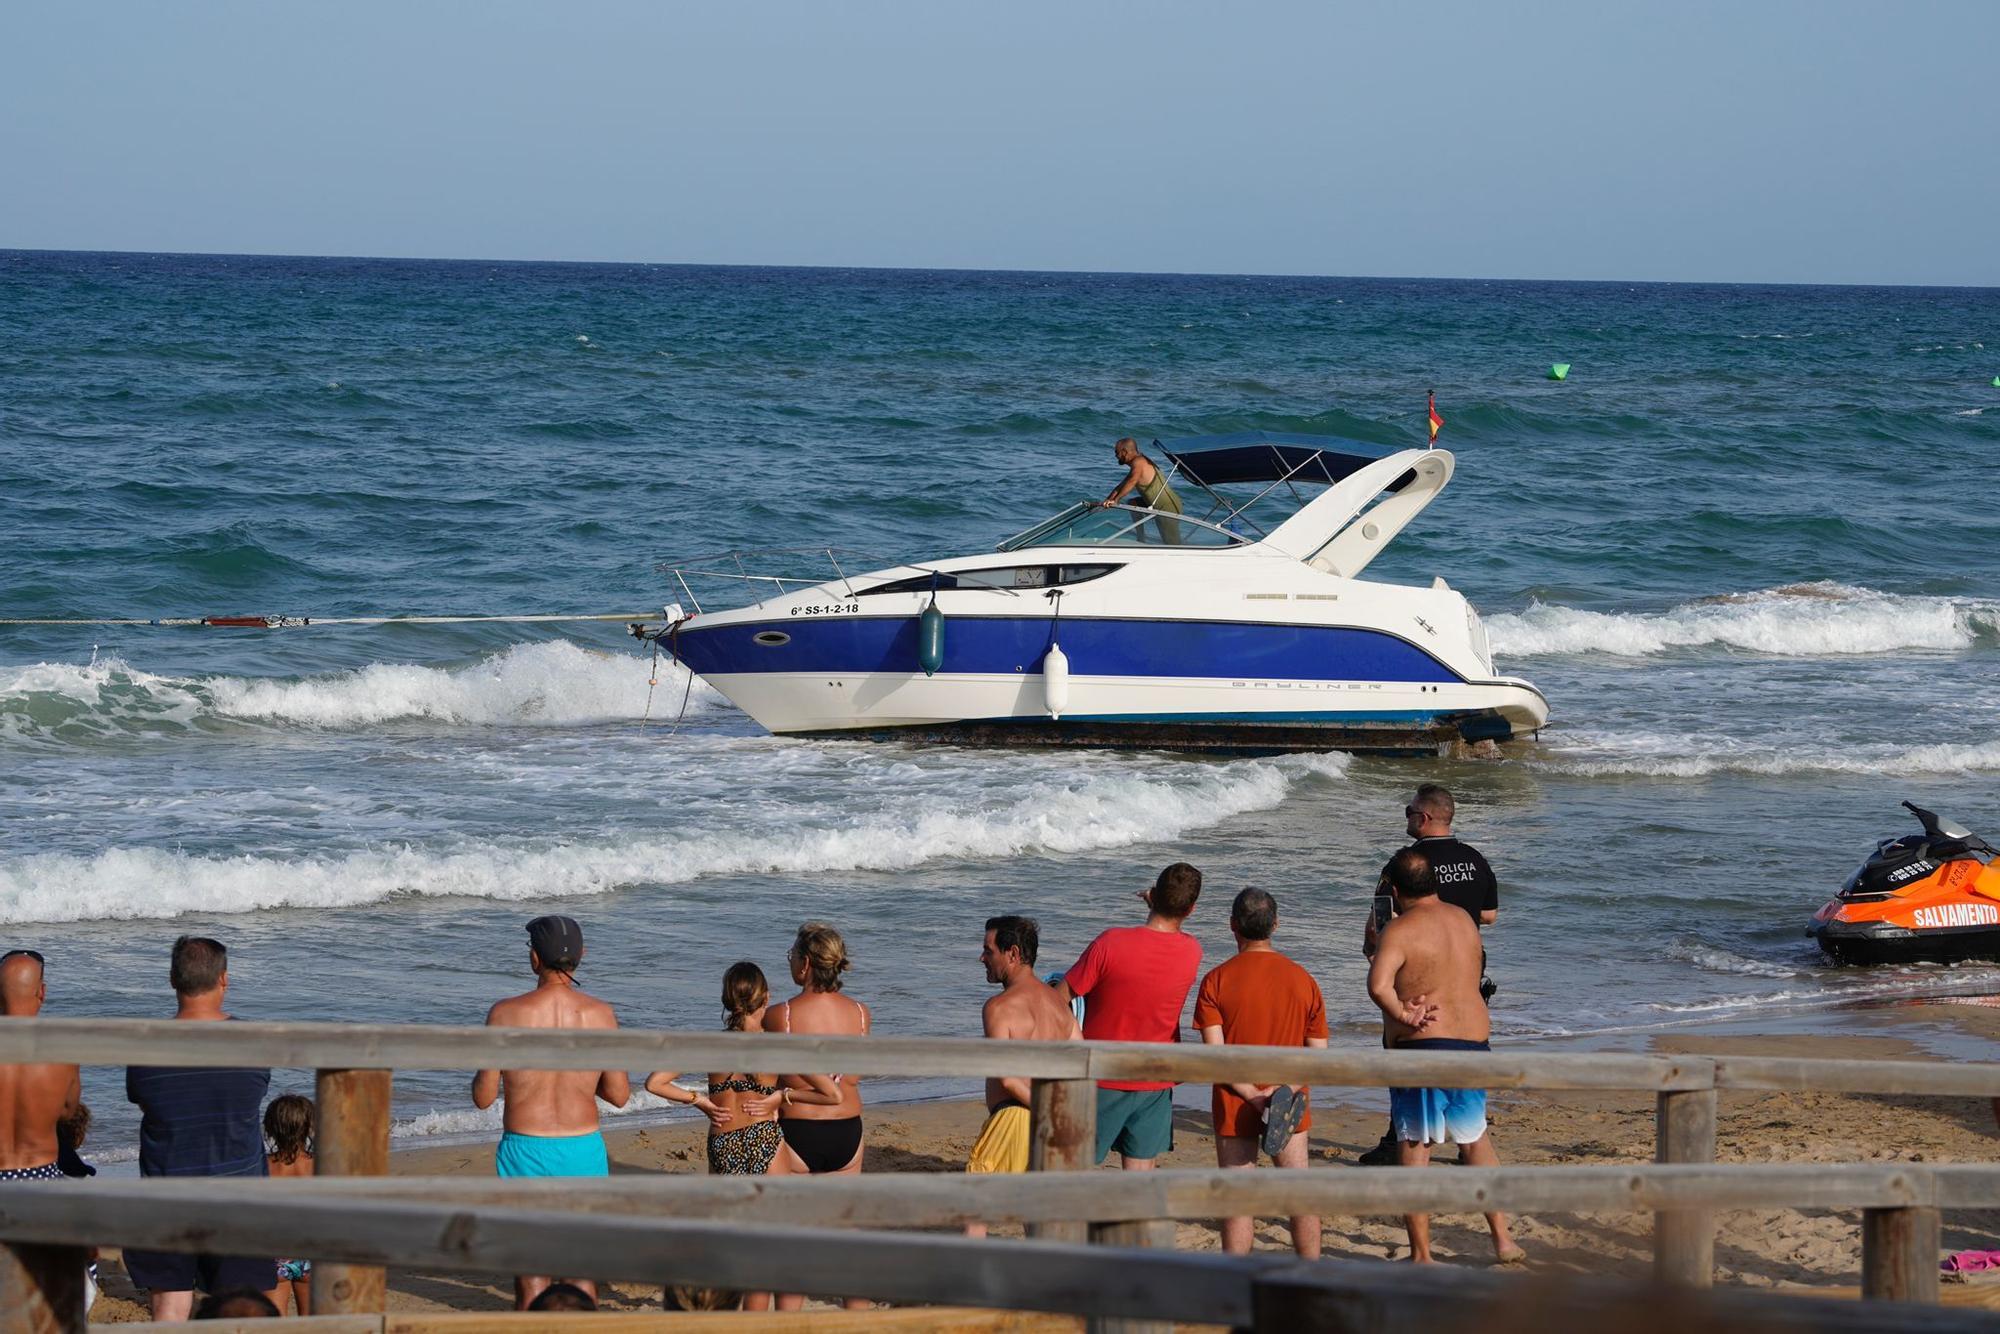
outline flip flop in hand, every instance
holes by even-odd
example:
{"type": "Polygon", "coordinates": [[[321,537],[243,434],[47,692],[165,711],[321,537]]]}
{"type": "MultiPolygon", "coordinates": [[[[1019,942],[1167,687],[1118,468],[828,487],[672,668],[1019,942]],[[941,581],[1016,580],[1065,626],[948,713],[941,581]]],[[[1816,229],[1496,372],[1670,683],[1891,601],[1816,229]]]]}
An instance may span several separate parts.
{"type": "Polygon", "coordinates": [[[1264,1111],[1265,1126],[1262,1143],[1263,1150],[1275,1159],[1297,1131],[1306,1111],[1306,1099],[1299,1091],[1289,1086],[1280,1085],[1270,1095],[1264,1111]]]}

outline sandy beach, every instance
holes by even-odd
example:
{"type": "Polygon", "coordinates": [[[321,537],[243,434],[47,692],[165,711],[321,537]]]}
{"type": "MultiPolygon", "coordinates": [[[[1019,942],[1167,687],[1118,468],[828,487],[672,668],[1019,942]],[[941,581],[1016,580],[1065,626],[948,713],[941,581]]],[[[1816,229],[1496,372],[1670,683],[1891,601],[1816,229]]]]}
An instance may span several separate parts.
{"type": "MultiPolygon", "coordinates": [[[[1748,1162],[1983,1162],[1997,1154],[1994,1120],[1986,1101],[1821,1094],[1723,1094],[1720,1108],[1719,1159],[1748,1162]]],[[[1650,1094],[1495,1094],[1492,1117],[1502,1160],[1514,1164],[1598,1164],[1651,1161],[1654,1127],[1650,1094]]],[[[1716,1245],[1717,1282],[1771,1288],[1853,1289],[1859,1284],[1860,1220],[1856,1212],[1773,1209],[1722,1214],[1716,1245]]],[[[1535,1215],[1518,1220],[1516,1236],[1529,1253],[1528,1272],[1645,1276],[1651,1266],[1651,1215],[1535,1215]]],[[[983,1118],[977,1102],[878,1105],[869,1110],[868,1170],[872,1172],[959,1172],[983,1118]]],[[[706,1169],[700,1124],[678,1124],[609,1131],[614,1173],[699,1173],[706,1169]]],[[[507,1283],[466,1275],[390,1270],[390,1307],[398,1311],[499,1311],[510,1305],[507,1283]]],[[[1311,1140],[1314,1167],[1353,1171],[1356,1157],[1375,1142],[1383,1123],[1376,1112],[1320,1095],[1311,1140]]],[[[1399,1218],[1329,1218],[1324,1243],[1329,1257],[1391,1260],[1405,1252],[1399,1218]]],[[[1653,1038],[1651,1050],[1708,1054],[1827,1055],[1825,1038],[1670,1035],[1653,1038]]],[[[397,1175],[486,1176],[493,1172],[492,1144],[418,1147],[392,1156],[397,1175]]],[[[1486,1265],[1491,1257],[1481,1219],[1468,1215],[1435,1220],[1437,1252],[1450,1264],[1486,1265]]],[[[1183,1109],[1176,1117],[1176,1143],[1162,1167],[1194,1168],[1214,1166],[1207,1114],[1183,1109]]],[[[1946,1214],[1945,1251],[2000,1248],[2000,1212],[1946,1214]]],[[[115,1262],[104,1265],[104,1294],[91,1315],[96,1322],[143,1319],[136,1294],[115,1262]]],[[[1908,1011],[1926,1023],[1944,1019],[1969,1036],[2000,1037],[2000,1011],[1956,1004],[1908,1011]]],[[[1857,1058],[1935,1060],[1919,1043],[1880,1032],[1844,1040],[1840,1054],[1857,1058]]],[[[606,1291],[605,1310],[658,1310],[659,1289],[629,1284],[606,1291]]],[[[1182,1250],[1216,1250],[1220,1241],[1214,1224],[1183,1222],[1177,1237],[1182,1250]]],[[[1259,1248],[1288,1245],[1281,1221],[1259,1224],[1259,1248]]],[[[1984,1303],[2000,1289],[1975,1282],[1948,1299],[1984,1303]]],[[[1877,1027],[1896,1027],[1896,1012],[1876,1012],[1877,1027]]]]}

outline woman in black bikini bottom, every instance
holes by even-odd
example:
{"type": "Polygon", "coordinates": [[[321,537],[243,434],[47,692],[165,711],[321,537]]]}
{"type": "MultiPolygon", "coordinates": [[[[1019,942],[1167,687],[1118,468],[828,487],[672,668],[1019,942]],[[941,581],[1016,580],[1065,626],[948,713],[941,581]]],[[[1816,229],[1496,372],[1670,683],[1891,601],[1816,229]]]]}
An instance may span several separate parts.
{"type": "Polygon", "coordinates": [[[784,1141],[812,1174],[836,1173],[853,1161],[863,1142],[863,1124],[860,1115],[832,1120],[808,1120],[792,1118],[780,1120],[784,1141]]]}
{"type": "MultiPolygon", "coordinates": [[[[839,932],[822,923],[808,923],[800,928],[789,956],[791,977],[802,989],[791,1001],[772,1007],[767,1032],[865,1036],[871,1027],[867,1007],[842,993],[842,975],[851,967],[839,932]]],[[[778,1157],[779,1168],[819,1175],[861,1172],[864,1147],[864,1127],[859,1086],[854,1079],[833,1075],[831,1083],[840,1093],[839,1102],[819,1108],[799,1105],[805,1077],[785,1076],[782,1081],[790,1092],[790,1106],[779,1113],[785,1147],[778,1157]]],[[[798,1310],[804,1298],[797,1294],[783,1294],[778,1301],[779,1311],[798,1310]]],[[[845,1303],[850,1309],[867,1308],[871,1303],[852,1298],[845,1303]]]]}
{"type": "MultiPolygon", "coordinates": [[[[870,1023],[868,1008],[842,993],[843,975],[851,967],[842,938],[833,927],[820,923],[808,923],[800,928],[788,958],[793,979],[802,987],[801,994],[775,1011],[771,1031],[787,1033],[798,1031],[868,1034],[870,1023]],[[804,1003],[819,1019],[807,1029],[794,1021],[798,1008],[804,1003]],[[835,1018],[829,1026],[827,1002],[840,1002],[831,1008],[835,1018]]],[[[864,1138],[858,1087],[836,1074],[831,1083],[842,1092],[840,1105],[851,1109],[853,1114],[842,1117],[803,1116],[782,1112],[780,1123],[786,1145],[807,1172],[817,1175],[857,1169],[864,1138]]],[[[795,1091],[792,1105],[800,1101],[795,1091]]]]}

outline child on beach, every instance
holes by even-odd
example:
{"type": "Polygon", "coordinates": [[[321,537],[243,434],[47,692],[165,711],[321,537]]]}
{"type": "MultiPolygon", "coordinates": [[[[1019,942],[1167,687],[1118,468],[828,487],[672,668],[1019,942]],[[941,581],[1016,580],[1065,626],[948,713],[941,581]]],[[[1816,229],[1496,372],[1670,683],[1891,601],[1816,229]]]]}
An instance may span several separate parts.
{"type": "Polygon", "coordinates": [[[78,1151],[85,1142],[92,1122],[92,1114],[88,1105],[79,1102],[71,1112],[58,1121],[56,1126],[58,1150],[56,1165],[65,1177],[86,1178],[96,1175],[97,1169],[81,1157],[78,1151]]]}
{"type": "MultiPolygon", "coordinates": [[[[81,1157],[78,1151],[86,1141],[93,1117],[88,1105],[79,1102],[71,1112],[58,1121],[56,1126],[58,1150],[56,1165],[64,1176],[70,1178],[86,1178],[96,1175],[97,1169],[81,1157]]],[[[97,1248],[89,1248],[86,1268],[83,1310],[87,1314],[94,1304],[100,1290],[97,1248]]]]}
{"type": "MultiPolygon", "coordinates": [[[[290,1094],[273,1099],[264,1112],[263,1127],[268,1146],[267,1163],[269,1177],[307,1177],[314,1174],[315,1166],[312,1138],[315,1113],[313,1101],[300,1095],[290,1094]]],[[[268,1295],[281,1314],[287,1310],[287,1294],[295,1304],[297,1316],[310,1316],[310,1260],[280,1259],[277,1263],[277,1286],[268,1295]]]]}

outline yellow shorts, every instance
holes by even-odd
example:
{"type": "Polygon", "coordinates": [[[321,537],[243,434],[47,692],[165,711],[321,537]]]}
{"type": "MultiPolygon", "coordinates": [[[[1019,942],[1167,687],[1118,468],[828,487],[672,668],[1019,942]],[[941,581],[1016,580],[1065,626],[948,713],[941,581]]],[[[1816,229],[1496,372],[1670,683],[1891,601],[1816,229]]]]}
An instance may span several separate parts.
{"type": "Polygon", "coordinates": [[[966,1171],[974,1173],[1022,1173],[1028,1170],[1031,1129],[1030,1112],[1025,1108],[1010,1103],[991,1112],[971,1152],[966,1171]]]}

